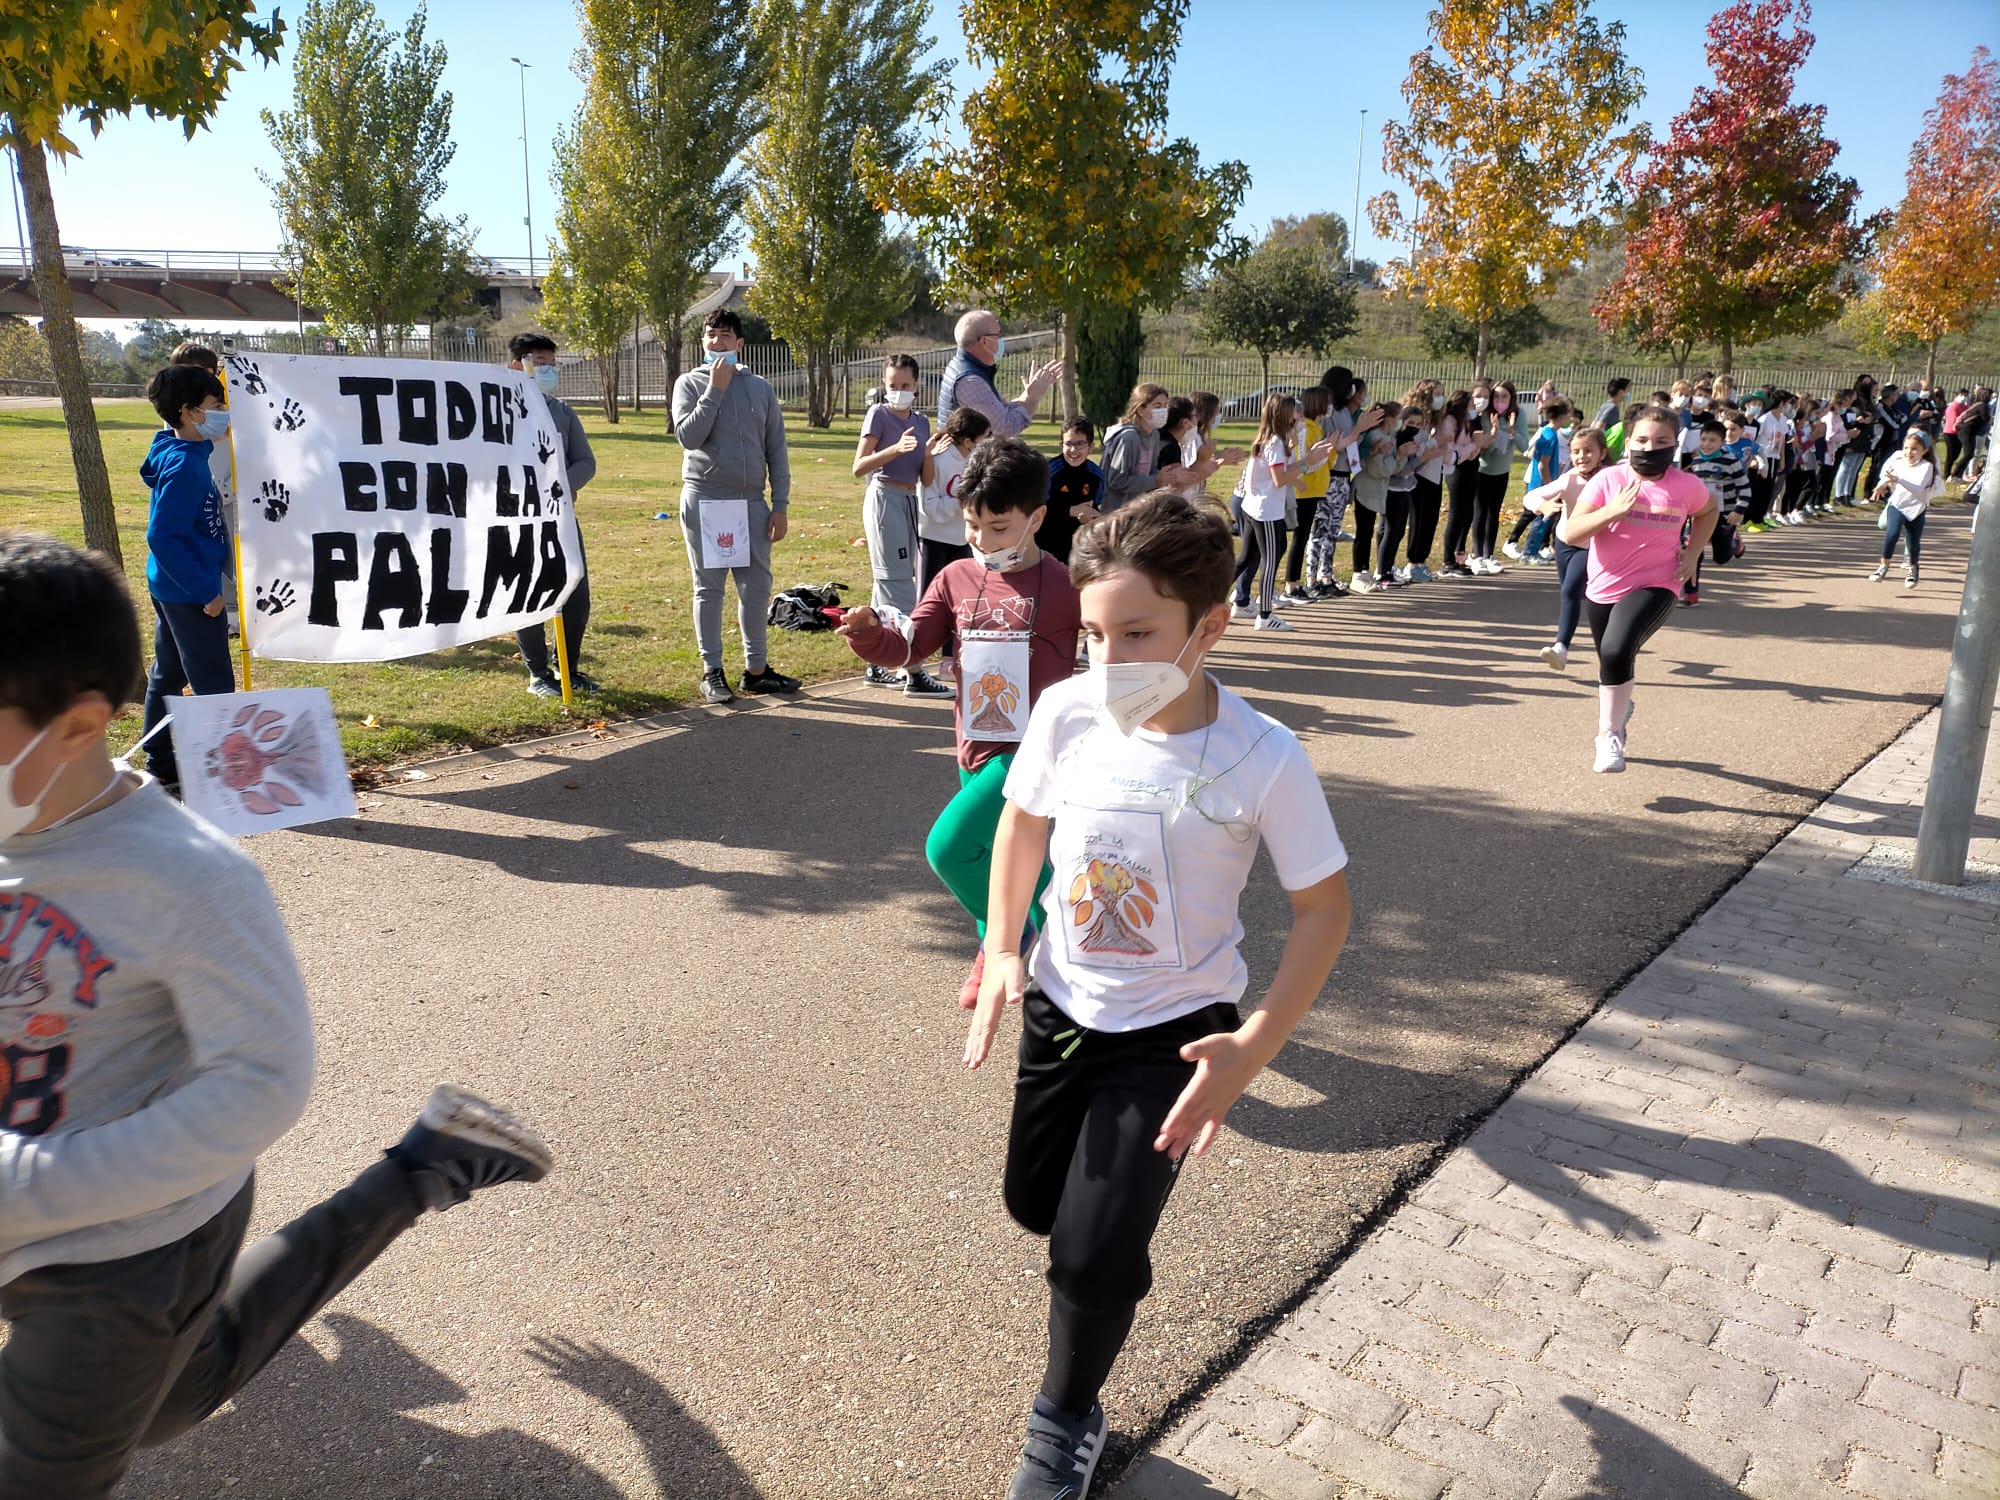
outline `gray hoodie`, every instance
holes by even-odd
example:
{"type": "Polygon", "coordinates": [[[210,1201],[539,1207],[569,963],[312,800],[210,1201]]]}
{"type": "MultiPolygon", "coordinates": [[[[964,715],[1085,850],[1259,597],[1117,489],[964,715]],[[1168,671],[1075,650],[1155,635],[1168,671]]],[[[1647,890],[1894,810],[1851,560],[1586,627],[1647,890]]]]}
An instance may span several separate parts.
{"type": "Polygon", "coordinates": [[[0,1285],[42,1265],[109,1261],[170,1244],[215,1216],[242,1187],[258,1155],[296,1122],[311,1090],[314,1039],[303,984],[272,895],[251,859],[148,782],[120,800],[68,826],[0,842],[0,1142],[0,1285]]]}
{"type": "Polygon", "coordinates": [[[770,509],[781,514],[788,509],[790,477],[783,413],[774,391],[766,380],[739,366],[726,390],[716,393],[707,366],[689,371],[678,378],[672,396],[674,435],[684,448],[683,485],[693,497],[714,499],[762,499],[768,476],[770,509]]]}

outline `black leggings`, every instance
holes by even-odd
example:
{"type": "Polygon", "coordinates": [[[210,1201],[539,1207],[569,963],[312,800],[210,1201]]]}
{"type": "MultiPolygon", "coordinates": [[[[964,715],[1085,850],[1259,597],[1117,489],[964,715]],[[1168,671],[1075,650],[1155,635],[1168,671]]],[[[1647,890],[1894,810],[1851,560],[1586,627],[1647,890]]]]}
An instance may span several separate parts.
{"type": "Polygon", "coordinates": [[[1397,550],[1401,545],[1409,523],[1411,506],[1411,492],[1391,489],[1387,494],[1381,534],[1376,553],[1375,573],[1381,578],[1393,575],[1397,550]]]}
{"type": "Polygon", "coordinates": [[[1554,544],[1556,567],[1560,590],[1557,642],[1566,648],[1570,645],[1583,607],[1588,573],[1589,547],[1574,547],[1557,539],[1554,544]]]}
{"type": "Polygon", "coordinates": [[[1300,584],[1308,545],[1317,513],[1321,503],[1321,497],[1313,496],[1296,497],[1298,525],[1292,530],[1285,567],[1285,580],[1288,585],[1300,584]]]}
{"type": "Polygon", "coordinates": [[[1357,501],[1353,511],[1352,571],[1357,574],[1364,574],[1370,571],[1373,548],[1373,540],[1378,513],[1357,501]]]}
{"type": "Polygon", "coordinates": [[[1246,515],[1243,520],[1243,546],[1235,576],[1235,601],[1240,606],[1247,606],[1251,578],[1256,577],[1258,585],[1257,613],[1261,616],[1272,614],[1278,569],[1285,554],[1285,524],[1283,519],[1260,521],[1246,515]]]}
{"type": "Polygon", "coordinates": [[[1491,559],[1497,550],[1499,517],[1511,477],[1509,472],[1494,474],[1480,472],[1478,476],[1474,495],[1471,554],[1491,559]]]}
{"type": "Polygon", "coordinates": [[[1748,523],[1754,525],[1764,523],[1770,513],[1773,495],[1773,480],[1768,474],[1752,473],[1749,477],[1749,505],[1747,515],[1748,523]]]}
{"type": "Polygon", "coordinates": [[[1599,657],[1599,683],[1603,686],[1618,686],[1634,680],[1636,657],[1642,647],[1675,610],[1679,591],[1665,588],[1645,588],[1632,591],[1610,604],[1586,599],[1585,610],[1599,657]]]}
{"type": "Polygon", "coordinates": [[[1956,472],[1962,445],[1957,432],[1944,434],[1945,455],[1942,471],[1948,478],[1956,472]]]}
{"type": "Polygon", "coordinates": [[[1449,479],[1449,508],[1444,533],[1442,561],[1448,567],[1457,561],[1458,554],[1467,550],[1466,543],[1473,512],[1474,497],[1478,480],[1477,459],[1467,459],[1452,468],[1449,479]]]}
{"type": "Polygon", "coordinates": [[[1171,1022],[1130,1032],[1104,1033],[1080,1028],[1038,990],[1030,989],[1023,1003],[1023,1028],[1003,1187],[1007,1211],[1025,1230],[1049,1237],[1050,1347],[1041,1394],[1078,1418],[1090,1412],[1132,1325],[1138,1304],[1151,1289],[1150,1243],[1181,1164],[1152,1147],[1160,1126],[1196,1070],[1178,1052],[1190,1041],[1239,1026],[1233,1005],[1217,1004],[1171,1022]]]}
{"type": "Polygon", "coordinates": [[[1442,497],[1441,481],[1423,479],[1420,475],[1411,494],[1411,513],[1407,554],[1407,561],[1413,565],[1426,563],[1436,538],[1442,497]]]}

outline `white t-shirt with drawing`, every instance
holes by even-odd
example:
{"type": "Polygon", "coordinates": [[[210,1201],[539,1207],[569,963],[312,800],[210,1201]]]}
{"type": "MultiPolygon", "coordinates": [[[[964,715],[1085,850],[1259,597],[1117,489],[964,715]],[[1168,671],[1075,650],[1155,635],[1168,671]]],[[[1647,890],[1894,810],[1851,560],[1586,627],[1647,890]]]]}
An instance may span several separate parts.
{"type": "Polygon", "coordinates": [[[1209,727],[1171,736],[1140,729],[1124,737],[1101,714],[1089,674],[1053,687],[1037,702],[1005,784],[1005,797],[1030,815],[1052,818],[1049,855],[1054,877],[1043,898],[1048,922],[1028,961],[1030,977],[1065,1014],[1086,1028],[1117,1033],[1160,1025],[1218,1002],[1237,1003],[1248,989],[1238,905],[1261,839],[1286,890],[1305,889],[1344,869],[1348,858],[1317,776],[1294,732],[1217,684],[1218,716],[1209,727]]]}
{"type": "Polygon", "coordinates": [[[957,496],[957,486],[967,461],[955,444],[947,446],[933,457],[933,481],[922,487],[918,528],[920,537],[937,542],[963,546],[967,541],[965,520],[957,496]]]}

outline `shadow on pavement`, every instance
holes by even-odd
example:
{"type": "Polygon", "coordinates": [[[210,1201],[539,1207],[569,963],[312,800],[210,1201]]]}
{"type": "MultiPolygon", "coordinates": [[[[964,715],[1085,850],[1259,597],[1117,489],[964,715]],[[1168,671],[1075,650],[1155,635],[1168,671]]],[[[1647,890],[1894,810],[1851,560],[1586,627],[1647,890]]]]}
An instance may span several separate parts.
{"type": "MultiPolygon", "coordinates": [[[[456,1500],[518,1500],[527,1496],[562,1496],[564,1500],[622,1500],[631,1490],[554,1443],[511,1427],[468,1434],[434,1424],[411,1413],[465,1401],[466,1390],[380,1328],[353,1316],[331,1312],[322,1322],[338,1341],[337,1355],[329,1361],[303,1340],[294,1339],[265,1373],[218,1415],[165,1449],[142,1454],[132,1473],[133,1490],[198,1475],[205,1492],[224,1483],[257,1500],[328,1495],[390,1497],[449,1494],[456,1500]]],[[[542,1337],[528,1352],[553,1378],[610,1407],[636,1441],[660,1495],[760,1500],[762,1493],[722,1450],[710,1431],[647,1371],[601,1347],[542,1337]]]]}
{"type": "Polygon", "coordinates": [[[1564,1396],[1559,1403],[1588,1429],[1596,1451],[1597,1469],[1583,1490],[1576,1492],[1577,1500],[1723,1500],[1740,1495],[1740,1490],[1632,1422],[1577,1396],[1564,1396]]]}

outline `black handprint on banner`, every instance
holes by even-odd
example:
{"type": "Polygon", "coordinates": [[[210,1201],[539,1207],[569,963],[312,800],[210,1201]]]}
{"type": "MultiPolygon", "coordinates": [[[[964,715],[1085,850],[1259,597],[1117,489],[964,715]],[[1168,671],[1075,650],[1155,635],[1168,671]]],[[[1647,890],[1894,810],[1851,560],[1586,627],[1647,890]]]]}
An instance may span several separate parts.
{"type": "Polygon", "coordinates": [[[297,400],[287,398],[279,409],[273,425],[276,430],[288,432],[296,431],[304,425],[306,414],[304,408],[297,400]]]}
{"type": "Polygon", "coordinates": [[[545,508],[549,515],[560,515],[562,511],[562,503],[565,492],[559,480],[552,480],[546,497],[545,508]]]}
{"type": "Polygon", "coordinates": [[[275,579],[268,587],[260,585],[255,588],[255,608],[260,612],[275,617],[296,602],[296,590],[290,583],[275,579]]]}
{"type": "Polygon", "coordinates": [[[513,390],[513,394],[517,407],[519,418],[525,420],[530,414],[530,409],[525,396],[524,388],[517,386],[513,390]]]}
{"type": "Polygon", "coordinates": [[[550,444],[549,435],[538,429],[535,435],[535,449],[538,459],[541,463],[546,464],[554,451],[550,444]]]}
{"type": "Polygon", "coordinates": [[[274,523],[284,518],[290,508],[289,488],[279,481],[267,480],[259,487],[263,512],[267,520],[274,523]]]}
{"type": "Polygon", "coordinates": [[[252,395],[263,394],[267,388],[256,363],[241,355],[232,355],[227,357],[227,362],[230,368],[240,378],[245,392],[252,395]]]}

